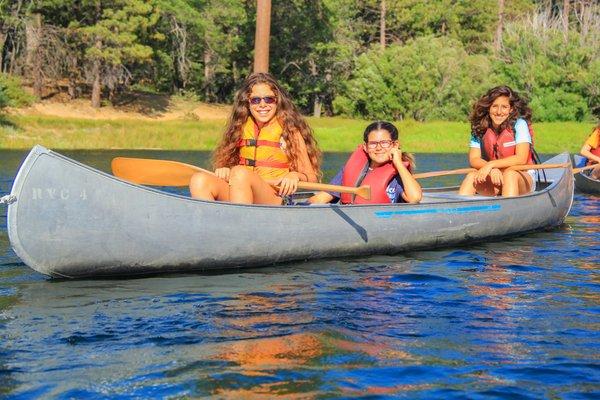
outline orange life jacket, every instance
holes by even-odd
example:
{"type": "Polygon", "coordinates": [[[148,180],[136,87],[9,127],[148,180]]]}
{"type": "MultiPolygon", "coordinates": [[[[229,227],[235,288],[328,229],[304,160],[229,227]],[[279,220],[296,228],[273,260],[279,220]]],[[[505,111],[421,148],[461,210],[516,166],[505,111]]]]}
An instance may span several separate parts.
{"type": "MultiPolygon", "coordinates": [[[[510,128],[505,129],[499,134],[489,127],[481,139],[481,146],[482,158],[487,161],[505,158],[516,154],[516,143],[514,130],[510,128]]],[[[530,146],[530,150],[527,161],[527,164],[535,164],[534,160],[533,145],[533,131],[530,125],[527,123],[532,140],[532,144],[530,146]]]]}
{"type": "MultiPolygon", "coordinates": [[[[341,193],[341,204],[370,204],[391,203],[386,191],[391,180],[398,174],[398,172],[391,161],[369,171],[369,157],[360,144],[343,167],[342,185],[357,187],[360,185],[367,185],[371,186],[371,199],[367,200],[347,193],[341,193]]],[[[404,164],[409,169],[409,163],[404,162],[404,164]]]]}
{"type": "Polygon", "coordinates": [[[252,118],[248,118],[243,127],[242,136],[238,143],[240,159],[239,164],[244,165],[256,172],[264,179],[276,179],[281,178],[289,172],[289,161],[287,156],[283,150],[285,147],[285,143],[282,138],[283,129],[277,119],[275,118],[266,125],[259,129],[252,118]]]}

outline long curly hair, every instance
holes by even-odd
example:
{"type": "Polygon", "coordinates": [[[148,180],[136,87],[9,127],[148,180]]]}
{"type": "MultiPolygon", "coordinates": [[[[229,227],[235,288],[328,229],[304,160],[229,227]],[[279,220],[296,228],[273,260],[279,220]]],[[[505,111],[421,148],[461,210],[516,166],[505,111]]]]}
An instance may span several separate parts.
{"type": "Polygon", "coordinates": [[[317,176],[321,176],[320,166],[321,158],[321,153],[317,145],[312,128],[306,122],[292,101],[287,91],[277,82],[273,76],[267,73],[254,73],[247,77],[236,94],[231,115],[230,115],[227,127],[220,143],[213,153],[213,163],[215,168],[226,167],[231,167],[239,164],[239,154],[238,141],[242,138],[243,127],[251,113],[249,107],[249,99],[253,87],[258,84],[268,84],[277,98],[277,108],[275,117],[281,123],[283,130],[282,136],[286,144],[284,150],[290,162],[290,170],[298,172],[298,161],[299,147],[296,140],[291,140],[295,134],[299,134],[304,140],[311,164],[317,176]]]}
{"type": "Polygon", "coordinates": [[[472,134],[480,138],[484,135],[488,128],[494,129],[492,123],[489,113],[490,108],[493,103],[498,97],[503,96],[508,97],[510,105],[512,109],[507,119],[498,128],[497,132],[501,132],[507,128],[512,128],[518,118],[522,118],[526,120],[529,125],[531,125],[532,111],[528,105],[526,100],[508,86],[498,86],[491,89],[475,103],[469,119],[471,124],[472,134]]]}
{"type": "MultiPolygon", "coordinates": [[[[399,132],[395,125],[389,122],[380,120],[373,122],[366,127],[363,135],[363,139],[366,145],[368,141],[368,137],[371,132],[378,130],[384,130],[390,133],[392,140],[397,141],[399,138],[399,132]]],[[[413,172],[416,166],[414,155],[410,153],[402,152],[402,161],[409,163],[411,172],[412,170],[413,172]]]]}

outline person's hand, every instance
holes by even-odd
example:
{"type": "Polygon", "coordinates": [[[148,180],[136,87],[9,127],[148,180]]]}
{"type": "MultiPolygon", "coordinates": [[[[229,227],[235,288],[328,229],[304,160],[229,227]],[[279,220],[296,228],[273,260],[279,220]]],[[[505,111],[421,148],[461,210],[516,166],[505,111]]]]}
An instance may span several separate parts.
{"type": "Polygon", "coordinates": [[[296,172],[293,171],[286,174],[278,184],[279,188],[278,194],[281,196],[285,196],[290,195],[296,192],[298,188],[299,176],[300,175],[296,172]]]}
{"type": "Polygon", "coordinates": [[[215,171],[215,175],[219,178],[225,180],[227,183],[229,179],[230,169],[231,168],[225,167],[221,167],[223,168],[217,168],[215,171]]]}
{"type": "Polygon", "coordinates": [[[394,163],[398,162],[398,163],[402,164],[402,153],[401,149],[397,147],[393,147],[390,151],[390,160],[394,163]]]}
{"type": "Polygon", "coordinates": [[[490,176],[491,181],[494,186],[502,186],[503,182],[503,176],[502,172],[498,169],[497,168],[493,168],[490,172],[489,176],[490,176]]]}
{"type": "Polygon", "coordinates": [[[479,169],[475,178],[475,181],[480,184],[485,182],[487,178],[490,174],[493,168],[489,163],[479,169]]]}

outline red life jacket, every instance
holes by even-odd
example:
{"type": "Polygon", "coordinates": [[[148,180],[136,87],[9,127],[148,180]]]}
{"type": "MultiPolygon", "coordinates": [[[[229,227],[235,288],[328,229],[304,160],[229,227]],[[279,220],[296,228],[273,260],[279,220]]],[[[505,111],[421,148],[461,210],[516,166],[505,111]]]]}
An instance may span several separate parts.
{"type": "MultiPolygon", "coordinates": [[[[514,130],[510,128],[504,129],[500,134],[496,134],[494,130],[488,128],[481,140],[482,145],[481,146],[482,158],[487,161],[505,158],[516,154],[516,143],[514,130]]],[[[535,164],[533,153],[533,131],[530,125],[528,123],[529,132],[532,139],[532,143],[530,146],[530,150],[527,161],[527,164],[535,164]]]]}
{"type": "MultiPolygon", "coordinates": [[[[341,193],[341,204],[368,204],[391,203],[386,191],[388,186],[391,181],[398,173],[392,162],[388,162],[377,168],[369,170],[369,160],[368,156],[363,149],[362,145],[359,145],[344,166],[342,181],[342,185],[357,187],[361,185],[369,185],[371,188],[371,199],[367,200],[351,194],[345,193],[341,193]]],[[[409,163],[403,162],[409,168],[409,163]]]]}

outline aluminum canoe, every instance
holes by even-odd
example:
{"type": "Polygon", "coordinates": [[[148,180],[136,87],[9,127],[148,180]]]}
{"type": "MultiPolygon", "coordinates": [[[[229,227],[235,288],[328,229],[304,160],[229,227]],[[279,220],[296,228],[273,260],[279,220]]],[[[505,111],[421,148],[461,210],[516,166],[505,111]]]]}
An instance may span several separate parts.
{"type": "MultiPolygon", "coordinates": [[[[281,206],[243,205],[198,200],[126,182],[40,146],[35,146],[20,167],[14,182],[7,213],[9,239],[14,250],[24,263],[43,274],[65,278],[98,277],[197,271],[268,265],[295,260],[376,254],[390,254],[417,249],[425,249],[499,238],[554,227],[561,224],[568,213],[573,199],[573,181],[571,167],[548,170],[549,183],[533,194],[515,198],[493,198],[477,196],[457,196],[455,188],[426,190],[422,204],[355,205],[281,206]]],[[[562,154],[547,162],[568,162],[568,154],[562,154]]]]}
{"type": "MultiPolygon", "coordinates": [[[[600,195],[600,181],[593,179],[589,176],[590,171],[583,171],[574,175],[575,183],[575,187],[578,192],[589,194],[593,194],[600,195]]],[[[574,165],[579,166],[583,166],[585,161],[584,157],[578,155],[574,155],[574,165]]]]}

